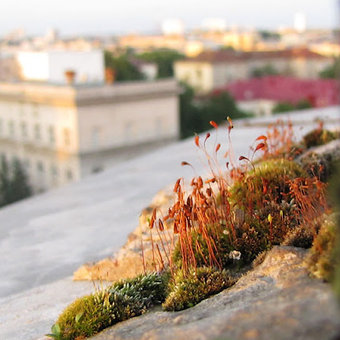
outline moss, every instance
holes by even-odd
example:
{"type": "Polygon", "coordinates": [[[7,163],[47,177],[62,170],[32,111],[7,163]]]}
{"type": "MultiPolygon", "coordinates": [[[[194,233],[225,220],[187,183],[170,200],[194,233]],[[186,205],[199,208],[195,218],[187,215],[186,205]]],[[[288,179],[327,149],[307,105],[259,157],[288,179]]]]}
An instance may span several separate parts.
{"type": "MultiPolygon", "coordinates": [[[[276,154],[268,155],[267,154],[266,159],[282,159],[293,160],[300,156],[305,150],[305,146],[301,143],[294,143],[291,145],[285,145],[280,149],[278,150],[276,154]]],[[[255,164],[263,160],[259,159],[261,160],[253,162],[255,163],[255,164]]]]}
{"type": "Polygon", "coordinates": [[[286,234],[282,243],[281,244],[285,246],[290,246],[303,248],[308,249],[312,246],[314,237],[313,232],[309,229],[311,228],[305,228],[304,226],[300,226],[291,230],[286,234]]]}
{"type": "Polygon", "coordinates": [[[252,264],[253,269],[254,268],[262,264],[263,263],[268,252],[269,251],[264,251],[260,253],[259,253],[254,260],[252,264]]]}
{"type": "Polygon", "coordinates": [[[329,217],[323,224],[320,229],[318,234],[314,241],[312,246],[310,255],[307,261],[308,267],[313,276],[324,280],[329,282],[333,280],[334,276],[335,268],[339,261],[335,258],[334,253],[335,244],[336,238],[336,226],[334,217],[329,217]]]}
{"type": "Polygon", "coordinates": [[[118,317],[118,311],[114,310],[109,302],[109,297],[106,291],[101,294],[98,293],[83,297],[76,300],[63,311],[56,323],[60,328],[61,338],[66,340],[70,339],[74,339],[79,336],[89,337],[98,332],[102,329],[114,323],[114,321],[118,317]]]}
{"type": "Polygon", "coordinates": [[[231,201],[242,209],[255,209],[262,208],[265,201],[273,202],[271,201],[280,202],[287,199],[284,195],[288,194],[289,190],[288,180],[294,179],[298,177],[304,177],[307,175],[300,165],[299,165],[293,161],[282,159],[273,159],[258,163],[255,169],[246,174],[244,179],[235,183],[231,190],[231,201]]]}
{"type": "Polygon", "coordinates": [[[305,177],[306,173],[299,165],[292,161],[281,159],[273,159],[258,163],[257,167],[248,173],[243,180],[236,183],[231,190],[231,199],[233,206],[244,211],[245,216],[243,224],[238,227],[236,231],[236,239],[233,243],[234,248],[242,253],[242,263],[247,264],[251,263],[259,253],[268,250],[274,245],[278,245],[282,243],[285,238],[287,233],[292,233],[299,225],[299,218],[298,209],[290,192],[289,181],[299,177],[305,177]]]}
{"type": "Polygon", "coordinates": [[[320,128],[318,128],[313,130],[306,134],[303,138],[303,142],[306,147],[306,148],[310,148],[316,146],[322,145],[327,143],[337,138],[337,134],[328,130],[320,128]]]}
{"type": "Polygon", "coordinates": [[[329,193],[330,201],[334,210],[337,214],[335,216],[336,231],[335,244],[333,255],[336,260],[335,266],[334,270],[335,270],[332,283],[340,304],[340,175],[340,162],[338,162],[335,167],[335,174],[329,184],[329,193]]]}
{"type": "Polygon", "coordinates": [[[329,184],[329,194],[330,202],[335,213],[329,217],[321,227],[312,247],[310,255],[307,262],[308,267],[312,275],[332,283],[339,302],[340,302],[340,182],[339,178],[340,170],[340,163],[337,163],[335,174],[329,184]]]}
{"type": "Polygon", "coordinates": [[[145,275],[141,275],[133,279],[124,280],[116,283],[105,289],[84,297],[78,299],[68,306],[59,317],[55,325],[52,329],[52,336],[57,339],[68,340],[76,339],[78,337],[88,337],[97,333],[101,330],[118,322],[144,313],[152,305],[161,303],[165,300],[167,281],[167,275],[162,275],[155,273],[145,275]]]}
{"type": "Polygon", "coordinates": [[[313,152],[309,152],[301,158],[300,163],[304,170],[311,176],[315,176],[319,178],[322,182],[327,182],[335,172],[335,164],[337,160],[336,157],[333,153],[320,154],[313,152]]]}
{"type": "MultiPolygon", "coordinates": [[[[282,244],[288,232],[293,236],[293,232],[299,225],[299,212],[294,200],[289,193],[289,185],[288,181],[306,175],[303,169],[293,161],[273,159],[259,163],[255,169],[246,174],[244,179],[236,183],[231,190],[230,200],[232,209],[230,220],[222,222],[218,225],[206,225],[206,231],[210,236],[209,240],[215,245],[215,255],[224,269],[236,271],[251,263],[259,253],[268,250],[274,245],[282,244]],[[240,260],[235,261],[229,254],[233,251],[239,251],[241,255],[240,260]],[[237,216],[237,222],[232,220],[233,215],[237,216]],[[232,227],[234,227],[234,235],[232,235],[232,227]]],[[[195,258],[198,267],[210,265],[208,246],[206,240],[198,231],[194,230],[190,235],[192,244],[191,248],[195,250],[199,247],[199,251],[195,251],[195,258]]],[[[181,259],[181,248],[179,242],[173,253],[173,262],[178,268],[182,268],[181,259]]],[[[300,243],[304,242],[302,233],[300,243]]],[[[309,237],[305,242],[310,244],[309,237]]],[[[294,236],[298,237],[298,231],[294,236]]]]}
{"type": "Polygon", "coordinates": [[[202,267],[195,270],[193,269],[185,275],[181,270],[177,272],[172,282],[170,282],[169,288],[170,292],[163,304],[163,308],[168,311],[177,311],[191,307],[208,297],[219,292],[224,289],[229,287],[234,284],[235,280],[225,271],[220,271],[210,267],[202,267]]]}

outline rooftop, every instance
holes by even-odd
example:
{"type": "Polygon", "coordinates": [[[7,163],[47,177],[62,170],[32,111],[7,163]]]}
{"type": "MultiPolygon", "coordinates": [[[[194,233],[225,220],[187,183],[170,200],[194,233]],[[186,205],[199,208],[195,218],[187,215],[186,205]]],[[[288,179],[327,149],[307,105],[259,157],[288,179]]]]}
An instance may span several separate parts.
{"type": "Polygon", "coordinates": [[[253,52],[225,51],[206,51],[193,58],[188,58],[183,61],[178,62],[203,62],[214,63],[235,62],[239,62],[260,59],[291,59],[295,58],[314,59],[318,59],[323,60],[328,58],[312,51],[306,48],[293,48],[295,49],[290,49],[275,51],[259,51],[253,52]]]}
{"type": "Polygon", "coordinates": [[[278,76],[269,76],[265,77],[237,81],[218,89],[214,92],[226,91],[230,92],[237,101],[243,101],[259,99],[267,99],[277,101],[287,101],[295,103],[302,99],[308,99],[313,106],[319,107],[337,105],[340,103],[340,84],[338,80],[334,79],[300,79],[292,77],[278,76]]]}
{"type": "Polygon", "coordinates": [[[109,101],[114,101],[125,100],[129,97],[138,98],[145,96],[156,96],[172,94],[177,94],[179,90],[177,83],[172,77],[168,79],[164,79],[152,81],[139,81],[115,83],[112,85],[100,84],[74,85],[59,85],[46,82],[0,82],[0,99],[20,101],[32,101],[38,103],[48,103],[71,104],[76,103],[79,105],[84,104],[88,104],[94,101],[99,101],[102,103],[109,101]]]}

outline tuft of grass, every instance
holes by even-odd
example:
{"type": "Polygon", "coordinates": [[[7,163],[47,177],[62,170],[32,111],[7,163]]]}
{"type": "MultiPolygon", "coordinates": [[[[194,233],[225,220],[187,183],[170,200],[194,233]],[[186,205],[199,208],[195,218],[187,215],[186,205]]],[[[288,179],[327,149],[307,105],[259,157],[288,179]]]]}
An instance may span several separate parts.
{"type": "MultiPolygon", "coordinates": [[[[185,228],[179,231],[180,237],[173,251],[171,264],[174,268],[173,272],[179,269],[186,271],[195,268],[214,265],[221,269],[227,269],[236,272],[253,261],[257,255],[270,249],[273,245],[286,244],[305,247],[310,247],[315,234],[317,217],[324,209],[323,188],[316,179],[308,179],[306,173],[296,162],[283,159],[270,159],[259,163],[241,177],[236,179],[233,186],[228,190],[227,194],[218,192],[218,198],[212,199],[213,193],[208,197],[194,186],[194,193],[192,206],[191,215],[197,217],[193,224],[187,223],[185,228]],[[204,202],[203,210],[199,205],[200,200],[204,202]],[[236,253],[240,254],[237,259],[232,255],[236,253]],[[219,198],[224,194],[224,199],[219,198]]],[[[177,201],[171,211],[175,216],[182,216],[181,203],[177,201]]]]}
{"type": "Polygon", "coordinates": [[[314,231],[309,228],[302,225],[297,228],[295,228],[291,230],[286,234],[282,243],[281,244],[285,246],[290,246],[303,248],[307,249],[311,248],[313,243],[314,237],[315,236],[313,232],[314,231]]]}
{"type": "Polygon", "coordinates": [[[336,228],[335,233],[336,233],[335,240],[335,245],[333,253],[333,257],[335,260],[335,265],[332,285],[337,296],[340,305],[340,176],[339,178],[340,172],[340,162],[338,162],[335,167],[336,171],[330,182],[329,189],[329,197],[334,211],[336,212],[335,219],[336,228]]]}
{"type": "Polygon", "coordinates": [[[181,270],[177,271],[173,279],[169,285],[169,293],[163,305],[163,309],[167,311],[177,311],[192,307],[204,299],[221,291],[224,289],[229,287],[235,283],[235,281],[226,270],[221,271],[211,267],[201,267],[196,269],[197,270],[192,269],[187,273],[185,273],[181,270]]]}
{"type": "Polygon", "coordinates": [[[336,267],[339,263],[339,259],[337,259],[334,253],[335,246],[336,242],[336,227],[335,220],[334,216],[327,218],[321,227],[318,234],[313,243],[311,250],[310,255],[307,261],[308,267],[312,275],[318,278],[329,282],[333,281],[335,273],[336,267]]]}
{"type": "Polygon", "coordinates": [[[322,128],[324,127],[320,124],[321,125],[317,128],[306,134],[303,138],[303,142],[306,148],[310,148],[316,146],[322,145],[327,143],[337,138],[337,137],[336,133],[330,131],[322,128]]]}
{"type": "MultiPolygon", "coordinates": [[[[167,269],[163,274],[152,273],[116,283],[105,289],[79,299],[67,307],[52,328],[51,337],[61,340],[84,339],[118,322],[142,314],[153,305],[163,303],[164,310],[173,311],[188,308],[234,284],[237,278],[248,269],[261,263],[269,249],[280,244],[309,248],[313,244],[309,264],[311,271],[317,276],[327,280],[333,280],[340,297],[340,264],[340,244],[335,257],[334,246],[340,242],[340,238],[336,239],[336,231],[340,234],[340,220],[337,229],[333,222],[322,222],[329,211],[325,195],[326,183],[321,182],[314,173],[292,161],[303,149],[294,142],[292,125],[279,123],[269,128],[267,134],[259,136],[255,141],[257,145],[251,148],[252,155],[248,157],[240,156],[238,165],[235,159],[230,135],[234,125],[228,116],[227,134],[229,149],[222,153],[223,146],[215,143],[212,154],[207,151],[207,140],[211,137],[209,132],[203,141],[197,135],[194,140],[195,144],[204,155],[212,174],[206,181],[199,176],[192,178],[188,192],[182,178],[178,179],[173,190],[177,198],[165,216],[154,208],[149,222],[153,261],[156,270],[167,269]],[[253,163],[254,155],[262,151],[262,157],[253,163]],[[165,226],[170,220],[172,225],[165,234],[165,226]],[[225,166],[221,167],[221,157],[225,166]],[[157,242],[152,236],[157,234],[157,242]]],[[[334,137],[331,133],[325,132],[321,127],[303,139],[305,146],[325,142],[334,137]]],[[[212,120],[209,125],[217,129],[217,124],[212,120]]],[[[193,167],[187,162],[183,161],[181,165],[193,167]]],[[[142,258],[144,254],[142,245],[142,258]]]]}
{"type": "Polygon", "coordinates": [[[330,177],[334,171],[334,167],[332,158],[332,154],[322,155],[318,154],[314,152],[310,152],[302,158],[300,162],[302,166],[307,172],[310,176],[314,176],[318,177],[321,181],[326,182],[330,177]]]}
{"type": "MultiPolygon", "coordinates": [[[[197,135],[194,142],[206,155],[213,176],[204,182],[201,177],[192,178],[190,194],[185,194],[182,178],[176,182],[174,189],[177,199],[164,220],[171,217],[174,221],[174,233],[179,236],[169,264],[173,275],[179,269],[186,271],[204,266],[209,266],[236,271],[252,262],[259,253],[269,250],[273,245],[286,244],[310,247],[319,226],[319,221],[327,206],[324,194],[325,185],[316,178],[311,178],[303,168],[294,161],[275,157],[282,149],[283,141],[290,141],[291,132],[280,132],[274,129],[269,136],[261,136],[257,138],[258,144],[253,153],[262,150],[264,159],[259,161],[254,165],[249,158],[241,156],[239,160],[246,161],[247,167],[230,169],[225,176],[217,165],[217,153],[221,146],[217,144],[214,154],[209,155],[206,148],[206,141],[211,135],[207,134],[203,144],[197,135]],[[232,252],[238,252],[241,256],[235,261],[232,252]]],[[[228,134],[233,126],[229,121],[228,134]]],[[[184,161],[183,165],[191,165],[184,161]]],[[[228,154],[233,154],[229,149],[228,154]]],[[[216,127],[213,121],[212,126],[216,127]]]]}
{"type": "Polygon", "coordinates": [[[248,172],[242,180],[236,182],[231,189],[231,193],[232,203],[242,208],[249,210],[258,209],[262,208],[265,202],[281,202],[282,200],[291,201],[287,197],[289,194],[289,180],[292,180],[298,177],[306,177],[306,172],[298,164],[293,161],[282,159],[271,159],[258,163],[254,169],[248,172]]]}
{"type": "Polygon", "coordinates": [[[92,336],[102,330],[116,323],[144,313],[151,306],[162,303],[165,299],[167,282],[167,274],[150,273],[152,274],[140,275],[133,279],[123,280],[93,294],[77,299],[64,310],[53,327],[50,336],[60,340],[70,340],[92,336]]]}

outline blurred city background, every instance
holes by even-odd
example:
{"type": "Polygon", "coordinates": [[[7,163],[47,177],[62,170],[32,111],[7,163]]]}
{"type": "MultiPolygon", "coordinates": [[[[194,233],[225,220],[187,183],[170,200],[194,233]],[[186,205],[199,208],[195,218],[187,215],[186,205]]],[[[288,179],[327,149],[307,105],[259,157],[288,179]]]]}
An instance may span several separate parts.
{"type": "Polygon", "coordinates": [[[164,145],[209,129],[209,121],[223,122],[228,114],[233,119],[242,119],[298,110],[335,106],[339,104],[340,31],[337,27],[338,3],[330,0],[307,0],[276,2],[263,0],[221,1],[215,0],[198,4],[192,0],[165,2],[146,0],[117,2],[105,1],[57,1],[28,0],[15,2],[1,1],[0,10],[0,207],[30,195],[51,189],[101,171],[113,165],[164,145]]]}

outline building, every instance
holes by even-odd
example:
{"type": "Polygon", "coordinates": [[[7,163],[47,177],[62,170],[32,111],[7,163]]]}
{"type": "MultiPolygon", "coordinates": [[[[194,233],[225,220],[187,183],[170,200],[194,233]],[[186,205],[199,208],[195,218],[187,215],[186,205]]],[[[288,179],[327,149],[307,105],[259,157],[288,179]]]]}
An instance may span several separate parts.
{"type": "Polygon", "coordinates": [[[103,51],[101,50],[78,51],[62,50],[54,50],[52,51],[25,51],[16,53],[15,59],[16,58],[20,74],[20,80],[27,81],[38,81],[59,84],[64,84],[68,81],[65,77],[65,72],[71,72],[75,75],[72,80],[75,84],[102,83],[104,82],[104,64],[103,51]]]}
{"type": "Polygon", "coordinates": [[[234,98],[241,109],[252,112],[257,116],[266,116],[271,115],[273,109],[276,104],[280,102],[287,102],[295,104],[302,100],[308,100],[312,106],[320,108],[323,107],[339,105],[340,101],[340,85],[338,80],[332,79],[301,79],[289,77],[277,76],[268,76],[266,77],[237,81],[217,90],[217,92],[228,91],[234,98]]]}
{"type": "Polygon", "coordinates": [[[172,49],[180,51],[185,51],[186,40],[184,36],[180,35],[165,35],[167,36],[161,35],[127,35],[119,38],[117,44],[119,48],[132,48],[140,52],[163,48],[172,49]]]}
{"type": "Polygon", "coordinates": [[[244,52],[226,51],[210,51],[204,52],[195,57],[177,61],[174,66],[176,80],[187,82],[191,86],[200,94],[205,94],[217,88],[238,80],[248,79],[252,77],[254,71],[259,68],[270,66],[280,74],[289,75],[301,78],[309,78],[313,79],[318,78],[319,72],[332,63],[332,59],[315,53],[303,48],[278,51],[244,52]]]}
{"type": "Polygon", "coordinates": [[[100,171],[121,160],[129,158],[161,143],[177,139],[179,132],[178,101],[178,88],[175,79],[150,82],[136,82],[108,85],[102,83],[81,85],[54,84],[46,82],[29,83],[25,82],[0,83],[0,155],[10,161],[16,158],[24,162],[32,185],[35,191],[42,191],[83,177],[89,174],[100,171]]]}

